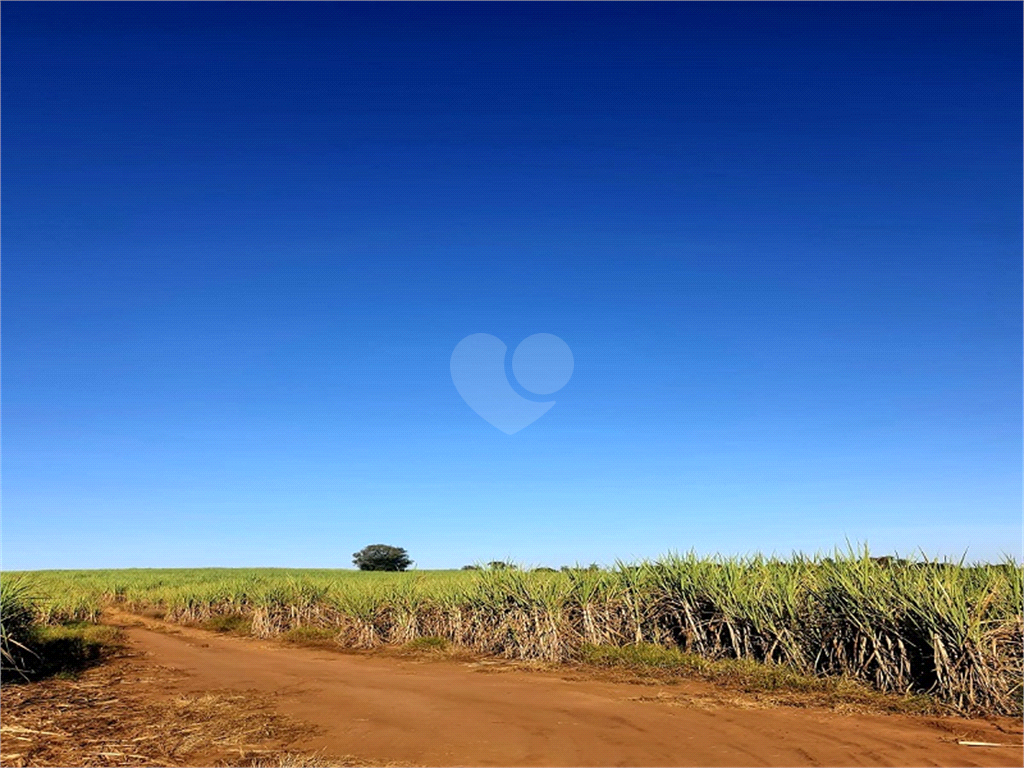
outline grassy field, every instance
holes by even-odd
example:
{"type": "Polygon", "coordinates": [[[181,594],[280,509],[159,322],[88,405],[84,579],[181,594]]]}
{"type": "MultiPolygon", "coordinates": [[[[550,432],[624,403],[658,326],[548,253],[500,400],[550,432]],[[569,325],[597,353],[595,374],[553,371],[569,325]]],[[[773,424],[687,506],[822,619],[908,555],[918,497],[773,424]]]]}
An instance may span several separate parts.
{"type": "Polygon", "coordinates": [[[387,573],[302,569],[165,569],[5,573],[5,592],[15,586],[29,596],[35,621],[46,625],[97,620],[105,606],[266,637],[303,633],[326,637],[346,647],[368,648],[383,644],[405,644],[420,638],[443,638],[453,645],[511,658],[559,661],[602,657],[601,649],[658,647],[712,662],[734,658],[810,676],[861,681],[882,692],[926,694],[962,713],[1020,714],[1022,690],[1022,568],[1013,562],[975,567],[917,561],[878,562],[863,554],[851,552],[830,557],[748,558],[702,558],[691,554],[605,570],[578,569],[559,572],[504,570],[387,573]]]}

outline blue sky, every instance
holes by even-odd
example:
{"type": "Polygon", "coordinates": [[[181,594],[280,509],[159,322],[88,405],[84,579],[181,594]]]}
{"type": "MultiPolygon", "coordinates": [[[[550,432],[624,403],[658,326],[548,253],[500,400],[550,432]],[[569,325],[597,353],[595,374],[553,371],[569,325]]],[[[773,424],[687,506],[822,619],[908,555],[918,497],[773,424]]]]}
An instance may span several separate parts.
{"type": "Polygon", "coordinates": [[[990,558],[1021,553],[1021,4],[258,4],[8,3],[3,5],[3,566],[7,568],[238,565],[350,567],[350,553],[370,542],[404,546],[423,569],[501,558],[548,565],[653,556],[671,549],[723,553],[813,551],[864,541],[875,550],[990,558]],[[497,335],[510,349],[534,333],[556,334],[572,348],[575,372],[545,416],[511,437],[489,425],[460,400],[448,368],[453,348],[473,332],[497,335]]]}

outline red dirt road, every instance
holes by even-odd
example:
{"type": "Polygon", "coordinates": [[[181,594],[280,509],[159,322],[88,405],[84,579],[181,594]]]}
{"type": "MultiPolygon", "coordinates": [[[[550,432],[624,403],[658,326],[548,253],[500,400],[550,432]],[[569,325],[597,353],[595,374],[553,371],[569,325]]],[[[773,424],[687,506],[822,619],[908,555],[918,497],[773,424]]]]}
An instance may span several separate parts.
{"type": "Polygon", "coordinates": [[[654,686],[596,680],[566,680],[558,673],[482,666],[447,660],[434,661],[341,654],[181,629],[174,634],[132,625],[126,630],[132,645],[154,663],[181,671],[175,689],[188,693],[215,690],[256,691],[273,694],[279,712],[318,726],[319,733],[300,746],[304,750],[429,766],[856,766],[1022,766],[1021,748],[966,747],[956,744],[957,733],[978,741],[1019,743],[1021,735],[1002,732],[988,722],[889,715],[846,715],[820,710],[792,708],[697,707],[659,699],[710,690],[702,684],[654,686]]]}

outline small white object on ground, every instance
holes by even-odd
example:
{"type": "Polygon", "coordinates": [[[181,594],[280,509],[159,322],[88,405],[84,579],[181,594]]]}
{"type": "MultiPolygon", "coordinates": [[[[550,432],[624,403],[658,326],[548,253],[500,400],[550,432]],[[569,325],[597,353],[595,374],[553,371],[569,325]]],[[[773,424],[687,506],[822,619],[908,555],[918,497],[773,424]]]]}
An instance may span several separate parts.
{"type": "Polygon", "coordinates": [[[958,740],[958,745],[982,747],[1020,747],[1024,745],[1008,744],[968,741],[958,740]]]}

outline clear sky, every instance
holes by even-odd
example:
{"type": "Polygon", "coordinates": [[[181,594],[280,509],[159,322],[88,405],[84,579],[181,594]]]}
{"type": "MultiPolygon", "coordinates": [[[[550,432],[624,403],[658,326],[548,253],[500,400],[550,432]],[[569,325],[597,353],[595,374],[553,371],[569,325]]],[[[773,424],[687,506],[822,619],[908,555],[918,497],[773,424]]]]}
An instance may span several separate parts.
{"type": "Polygon", "coordinates": [[[979,559],[1021,554],[1022,4],[634,4],[6,3],[2,7],[3,306],[3,567],[10,568],[236,565],[351,567],[351,553],[370,542],[404,546],[423,569],[502,558],[547,565],[653,556],[670,549],[728,553],[812,551],[865,541],[878,553],[916,550],[979,559]],[[556,334],[573,350],[574,373],[547,414],[511,436],[486,423],[458,396],[448,367],[455,345],[472,333],[494,334],[512,349],[531,334],[556,334]]]}

